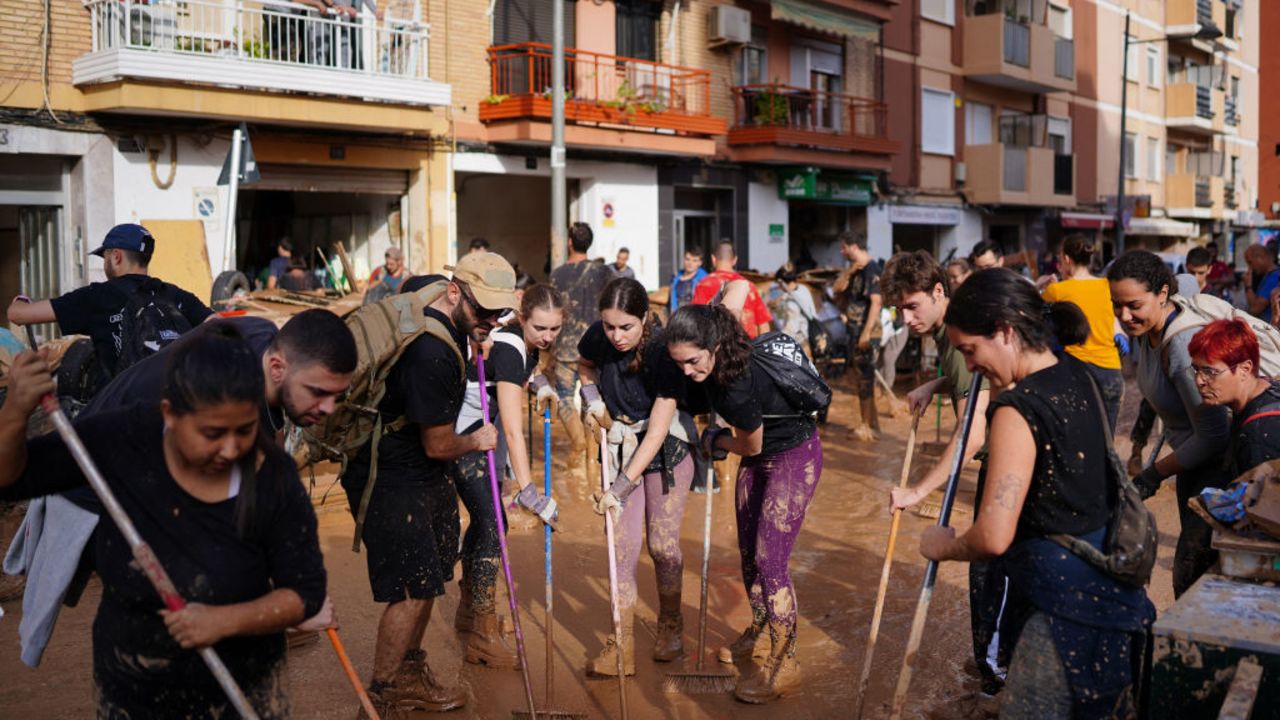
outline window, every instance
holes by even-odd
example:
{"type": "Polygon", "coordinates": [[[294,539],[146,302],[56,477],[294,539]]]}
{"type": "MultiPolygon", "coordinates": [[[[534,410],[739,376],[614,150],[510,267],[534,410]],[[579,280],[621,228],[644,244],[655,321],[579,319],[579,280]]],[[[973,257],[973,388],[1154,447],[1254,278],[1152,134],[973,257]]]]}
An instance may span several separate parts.
{"type": "Polygon", "coordinates": [[[1146,176],[1149,181],[1160,181],[1160,172],[1159,161],[1160,157],[1159,146],[1159,138],[1147,138],[1146,176]]]}
{"type": "Polygon", "coordinates": [[[954,93],[926,88],[922,88],[922,100],[921,105],[922,127],[921,152],[944,155],[954,155],[955,132],[954,93]]]}
{"type": "Polygon", "coordinates": [[[1133,43],[1138,39],[1130,34],[1129,39],[1128,51],[1125,60],[1126,66],[1125,79],[1137,82],[1139,75],[1139,51],[1142,46],[1133,43]]]}
{"type": "Polygon", "coordinates": [[[967,145],[987,145],[992,143],[992,107],[988,104],[969,102],[966,106],[966,125],[965,129],[966,135],[965,141],[967,145]]]}
{"type": "Polygon", "coordinates": [[[657,30],[661,5],[647,0],[615,0],[616,16],[615,24],[616,32],[616,55],[623,57],[650,60],[657,60],[657,30]]]}
{"type": "Polygon", "coordinates": [[[922,17],[941,23],[954,26],[955,22],[954,12],[955,8],[955,0],[920,0],[921,12],[922,17]]]}
{"type": "Polygon", "coordinates": [[[769,82],[768,73],[767,50],[767,30],[759,26],[753,26],[751,42],[741,48],[738,62],[734,65],[734,77],[735,85],[743,85],[764,84],[769,82]]]}
{"type": "Polygon", "coordinates": [[[1124,142],[1124,173],[1127,178],[1137,178],[1137,160],[1136,156],[1138,147],[1136,134],[1132,133],[1125,133],[1124,142]]]}
{"type": "Polygon", "coordinates": [[[1159,87],[1162,83],[1161,53],[1159,48],[1154,45],[1148,45],[1146,53],[1146,62],[1147,84],[1151,87],[1159,87]]]}
{"type": "Polygon", "coordinates": [[[1071,128],[1071,119],[1049,116],[1047,127],[1049,146],[1059,155],[1072,155],[1071,128]]]}
{"type": "Polygon", "coordinates": [[[1165,170],[1167,174],[1172,175],[1181,174],[1180,167],[1178,161],[1178,146],[1167,143],[1165,153],[1165,170]]]}

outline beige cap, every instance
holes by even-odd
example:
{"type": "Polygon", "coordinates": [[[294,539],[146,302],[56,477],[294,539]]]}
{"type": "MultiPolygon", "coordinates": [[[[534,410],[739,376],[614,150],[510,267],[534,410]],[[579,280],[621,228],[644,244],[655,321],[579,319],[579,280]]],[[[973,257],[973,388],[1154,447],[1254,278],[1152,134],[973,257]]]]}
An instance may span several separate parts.
{"type": "Polygon", "coordinates": [[[517,300],[514,292],[516,284],[516,274],[508,261],[497,253],[487,252],[465,255],[453,266],[445,265],[444,270],[453,272],[453,278],[467,284],[478,304],[487,310],[514,309],[517,305],[517,300]]]}

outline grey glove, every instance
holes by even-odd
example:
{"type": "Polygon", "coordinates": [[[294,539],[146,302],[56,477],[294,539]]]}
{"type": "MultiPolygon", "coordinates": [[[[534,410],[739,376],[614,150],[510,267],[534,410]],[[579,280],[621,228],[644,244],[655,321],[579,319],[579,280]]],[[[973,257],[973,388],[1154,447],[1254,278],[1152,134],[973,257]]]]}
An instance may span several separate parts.
{"type": "Polygon", "coordinates": [[[602,515],[607,511],[611,511],[616,521],[625,505],[626,499],[640,485],[626,475],[625,471],[619,470],[608,491],[602,493],[598,492],[593,495],[595,502],[594,508],[597,513],[602,515]]]}
{"type": "Polygon", "coordinates": [[[530,483],[520,490],[515,497],[516,504],[537,516],[546,524],[555,529],[558,518],[558,506],[554,499],[540,493],[534,484],[530,483]]]}
{"type": "Polygon", "coordinates": [[[699,444],[700,449],[704,457],[709,457],[715,461],[723,460],[727,457],[728,451],[714,445],[721,434],[729,431],[728,428],[717,425],[709,425],[703,432],[699,444]]]}
{"type": "Polygon", "coordinates": [[[594,383],[581,386],[580,395],[582,403],[583,423],[594,436],[599,428],[610,429],[612,425],[612,419],[598,387],[594,383]]]}
{"type": "Polygon", "coordinates": [[[539,414],[543,413],[545,408],[549,407],[557,411],[559,399],[557,393],[544,374],[535,374],[530,379],[530,388],[534,395],[534,401],[536,410],[539,414]]]}

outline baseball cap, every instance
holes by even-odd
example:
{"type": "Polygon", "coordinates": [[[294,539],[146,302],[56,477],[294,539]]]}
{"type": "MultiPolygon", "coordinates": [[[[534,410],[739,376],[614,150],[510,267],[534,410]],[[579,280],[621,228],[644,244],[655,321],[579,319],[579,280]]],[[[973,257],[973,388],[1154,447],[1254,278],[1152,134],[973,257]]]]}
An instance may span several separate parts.
{"type": "Polygon", "coordinates": [[[445,270],[453,272],[453,279],[466,283],[478,304],[487,310],[514,309],[518,304],[514,293],[516,282],[516,274],[508,261],[497,253],[488,252],[477,254],[470,254],[463,257],[453,266],[445,266],[445,270]]]}
{"type": "Polygon", "coordinates": [[[110,230],[105,237],[101,246],[90,253],[101,257],[107,249],[116,249],[134,251],[146,256],[151,256],[155,248],[155,240],[149,230],[138,224],[127,223],[117,225],[110,230]]]}

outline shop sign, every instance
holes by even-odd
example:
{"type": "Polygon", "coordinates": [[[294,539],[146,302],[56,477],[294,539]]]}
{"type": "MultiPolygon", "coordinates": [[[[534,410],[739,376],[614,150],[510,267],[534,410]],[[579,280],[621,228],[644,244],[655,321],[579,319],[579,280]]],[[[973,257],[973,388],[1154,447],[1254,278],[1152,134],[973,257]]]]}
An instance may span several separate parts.
{"type": "Polygon", "coordinates": [[[768,226],[769,230],[769,242],[772,244],[782,244],[785,240],[785,224],[771,224],[768,226]]]}
{"type": "Polygon", "coordinates": [[[948,225],[957,225],[962,221],[963,211],[959,208],[955,208],[931,206],[891,205],[889,209],[889,221],[893,224],[948,225]]]}
{"type": "Polygon", "coordinates": [[[823,172],[816,169],[815,168],[784,170],[779,172],[779,197],[788,200],[807,200],[837,204],[868,206],[872,201],[872,181],[857,176],[823,172]]]}

